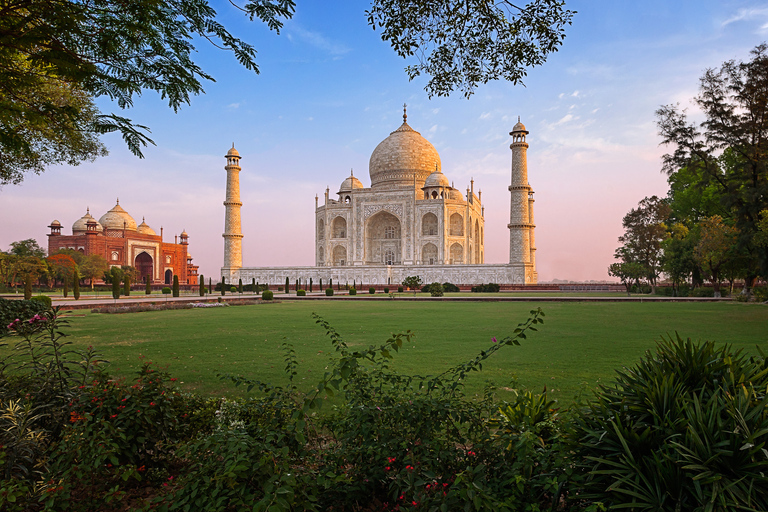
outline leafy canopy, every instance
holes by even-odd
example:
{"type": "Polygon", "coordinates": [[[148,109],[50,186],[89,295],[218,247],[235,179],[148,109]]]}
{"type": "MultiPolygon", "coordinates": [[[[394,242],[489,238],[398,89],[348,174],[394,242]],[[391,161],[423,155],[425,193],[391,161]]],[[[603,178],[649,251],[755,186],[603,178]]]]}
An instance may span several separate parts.
{"type": "Polygon", "coordinates": [[[410,80],[422,75],[431,77],[425,88],[429,96],[448,96],[457,89],[466,97],[471,96],[478,85],[493,80],[503,79],[515,84],[522,83],[528,68],[543,64],[550,53],[557,51],[565,36],[565,26],[570,25],[574,12],[565,9],[563,0],[533,0],[521,6],[509,1],[479,0],[374,0],[367,13],[369,24],[382,30],[382,40],[390,42],[396,53],[403,58],[416,56],[419,63],[405,67],[410,80]]]}
{"type": "MultiPolygon", "coordinates": [[[[97,137],[108,132],[119,132],[131,152],[142,158],[142,147],[154,143],[149,137],[149,128],[115,113],[103,113],[94,105],[94,98],[107,97],[121,109],[131,108],[136,97],[149,90],[158,93],[174,111],[203,90],[202,82],[215,80],[192,59],[194,39],[203,39],[232,54],[243,67],[259,74],[254,47],[229,33],[207,0],[149,0],[138,2],[111,0],[8,0],[0,5],[0,185],[21,182],[26,172],[41,173],[47,165],[59,163],[74,165],[104,155],[106,150],[97,137]]],[[[426,87],[429,96],[446,96],[458,89],[468,98],[477,86],[499,78],[520,84],[527,68],[543,64],[550,53],[558,50],[574,12],[565,9],[563,0],[532,0],[521,6],[505,1],[373,0],[367,14],[369,24],[403,57],[416,57],[418,63],[405,68],[410,79],[423,75],[431,76],[426,87]]],[[[252,21],[258,19],[277,33],[295,11],[295,0],[251,0],[240,6],[230,2],[252,21]]]]}
{"type": "Polygon", "coordinates": [[[657,110],[657,124],[664,143],[672,148],[672,152],[664,156],[663,171],[672,177],[683,169],[691,177],[700,177],[699,189],[712,198],[712,186],[719,191],[722,210],[705,212],[707,216],[725,213],[739,230],[738,247],[752,258],[750,273],[752,277],[768,270],[768,248],[755,245],[755,235],[759,230],[760,212],[768,207],[768,45],[762,44],[751,51],[751,60],[745,62],[727,61],[718,69],[708,69],[701,78],[700,92],[694,101],[705,117],[701,123],[689,122],[685,111],[674,105],[666,105],[657,110]]]}

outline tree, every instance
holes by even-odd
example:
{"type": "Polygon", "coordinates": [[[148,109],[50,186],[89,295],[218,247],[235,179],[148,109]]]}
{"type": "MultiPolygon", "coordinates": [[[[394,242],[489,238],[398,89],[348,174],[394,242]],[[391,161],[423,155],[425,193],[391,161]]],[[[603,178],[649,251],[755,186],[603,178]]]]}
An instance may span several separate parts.
{"type": "Polygon", "coordinates": [[[89,280],[92,291],[94,287],[94,279],[105,274],[110,266],[107,261],[103,256],[96,254],[91,254],[84,257],[82,261],[79,265],[79,271],[82,278],[89,280]]]}
{"type": "Polygon", "coordinates": [[[99,140],[95,122],[98,111],[89,95],[76,86],[56,78],[45,71],[45,67],[34,65],[30,59],[22,58],[20,54],[11,54],[0,52],[0,109],[4,114],[0,130],[0,185],[20,183],[28,171],[39,175],[48,165],[57,164],[77,165],[84,161],[93,161],[96,157],[106,155],[106,148],[99,140]]]}
{"type": "Polygon", "coordinates": [[[123,275],[123,281],[125,281],[126,277],[132,282],[136,282],[140,279],[140,275],[139,271],[135,267],[128,265],[122,265],[121,268],[123,275]]]}
{"type": "Polygon", "coordinates": [[[290,278],[286,277],[285,286],[285,292],[288,293],[289,291],[289,279],[290,278]]]}
{"type": "Polygon", "coordinates": [[[624,234],[617,239],[623,244],[615,251],[615,257],[625,263],[640,263],[645,269],[645,277],[649,282],[654,290],[661,270],[662,243],[668,236],[665,222],[669,219],[670,209],[667,200],[653,196],[642,199],[637,208],[630,211],[623,219],[624,234]]]}
{"type": "Polygon", "coordinates": [[[626,289],[628,295],[629,295],[633,284],[638,283],[640,279],[646,275],[646,269],[642,264],[635,262],[618,262],[610,265],[608,269],[608,275],[619,278],[626,289]]]}
{"type": "MultiPolygon", "coordinates": [[[[112,295],[114,300],[117,300],[120,296],[120,281],[115,274],[110,277],[110,279],[112,290],[112,295]]],[[[113,267],[114,270],[117,267],[113,267]]]]}
{"type": "Polygon", "coordinates": [[[65,290],[77,271],[77,266],[75,260],[67,254],[59,253],[46,258],[49,276],[53,278],[54,282],[59,281],[64,284],[65,290]]]}
{"type": "Polygon", "coordinates": [[[760,220],[757,226],[757,231],[754,236],[753,241],[756,246],[761,247],[768,247],[768,209],[761,211],[760,216],[760,220]]]}
{"type": "Polygon", "coordinates": [[[152,291],[151,280],[151,276],[146,274],[145,279],[145,295],[150,295],[152,291]]]}
{"type": "Polygon", "coordinates": [[[119,285],[123,280],[124,275],[123,270],[119,267],[113,266],[106,271],[103,276],[103,281],[108,284],[114,284],[115,282],[119,285]]]}
{"type": "Polygon", "coordinates": [[[419,63],[405,67],[410,80],[422,75],[431,77],[425,88],[429,96],[446,96],[458,89],[468,98],[478,85],[492,80],[503,79],[515,84],[521,83],[527,68],[543,64],[549,53],[557,51],[565,36],[565,26],[570,24],[574,12],[565,9],[563,0],[533,0],[521,7],[510,1],[476,0],[374,0],[367,14],[370,26],[381,28],[381,39],[389,42],[397,54],[404,58],[416,56],[419,63]]]}
{"type": "Polygon", "coordinates": [[[204,297],[205,295],[205,287],[204,276],[200,274],[199,281],[199,296],[204,297]]]}
{"type": "Polygon", "coordinates": [[[241,277],[238,282],[238,293],[242,295],[243,291],[243,287],[242,280],[241,277]]]}
{"type": "Polygon", "coordinates": [[[179,282],[178,275],[174,275],[173,278],[173,287],[172,289],[173,293],[173,297],[179,297],[179,282]]]}
{"type": "Polygon", "coordinates": [[[47,272],[47,268],[45,262],[42,258],[35,256],[30,255],[18,257],[15,264],[17,276],[20,276],[24,284],[25,294],[25,299],[29,299],[31,297],[32,283],[47,272]]]}
{"type": "Polygon", "coordinates": [[[10,248],[10,253],[22,257],[32,256],[39,258],[43,258],[47,255],[45,249],[41,248],[34,239],[27,239],[22,241],[12,242],[10,248]]]}
{"type": "Polygon", "coordinates": [[[418,276],[407,276],[402,283],[402,285],[409,289],[415,290],[420,288],[422,285],[422,279],[418,276]]]}
{"type": "Polygon", "coordinates": [[[224,296],[226,292],[226,282],[224,277],[222,276],[221,282],[221,286],[220,291],[222,296],[224,296]]]}
{"type": "Polygon", "coordinates": [[[663,139],[662,143],[671,146],[673,152],[664,156],[663,171],[670,175],[683,168],[695,169],[701,175],[703,184],[719,189],[723,207],[739,232],[737,243],[740,249],[753,258],[753,266],[747,269],[746,287],[748,288],[760,272],[768,274],[768,247],[761,247],[754,243],[762,210],[768,208],[768,133],[765,122],[768,112],[768,46],[761,44],[751,51],[751,60],[745,62],[727,61],[718,69],[708,69],[701,78],[699,95],[693,100],[703,113],[704,119],[701,123],[689,123],[686,112],[675,105],[662,106],[656,113],[659,132],[663,139]]]}
{"type": "MultiPolygon", "coordinates": [[[[33,155],[28,164],[8,168],[0,183],[17,183],[26,171],[39,172],[41,167],[53,163],[77,163],[105,153],[97,137],[107,132],[120,132],[129,149],[141,158],[141,148],[154,142],[148,136],[149,129],[122,116],[100,112],[94,100],[104,96],[115,102],[120,109],[132,108],[134,97],[146,91],[155,91],[175,110],[190,102],[190,97],[203,92],[202,82],[214,78],[192,60],[195,39],[205,40],[232,53],[242,66],[258,74],[254,47],[231,35],[207,0],[167,0],[163,2],[125,2],[106,0],[96,3],[73,0],[11,0],[0,5],[0,109],[7,117],[0,125],[0,155],[33,155]]],[[[425,74],[430,76],[426,89],[429,96],[445,96],[458,89],[469,97],[478,85],[498,78],[520,83],[528,68],[543,64],[550,53],[558,50],[574,13],[565,9],[562,0],[531,0],[521,7],[509,1],[471,0],[373,0],[366,14],[369,23],[404,58],[415,57],[419,62],[405,69],[410,79],[425,74]]],[[[295,0],[256,0],[237,7],[252,20],[258,19],[278,34],[284,21],[294,16],[295,0]]]]}
{"type": "Polygon", "coordinates": [[[79,300],[81,294],[80,291],[80,277],[77,271],[75,271],[73,278],[73,295],[75,299],[75,300],[79,300]]]}
{"type": "Polygon", "coordinates": [[[691,278],[693,286],[700,277],[700,271],[694,255],[694,248],[698,240],[698,229],[691,231],[683,223],[674,223],[670,229],[670,236],[662,244],[663,251],[662,262],[662,269],[672,282],[675,297],[679,295],[681,285],[691,278]]]}
{"type": "Polygon", "coordinates": [[[701,226],[701,237],[694,250],[695,257],[701,266],[714,288],[714,297],[721,297],[720,288],[721,272],[724,266],[729,260],[734,258],[734,251],[738,234],[738,229],[724,224],[723,219],[717,215],[702,221],[701,226]]]}
{"type": "Polygon", "coordinates": [[[132,282],[130,273],[124,273],[123,280],[124,290],[123,288],[123,293],[126,297],[130,295],[131,287],[131,282],[132,282]]]}

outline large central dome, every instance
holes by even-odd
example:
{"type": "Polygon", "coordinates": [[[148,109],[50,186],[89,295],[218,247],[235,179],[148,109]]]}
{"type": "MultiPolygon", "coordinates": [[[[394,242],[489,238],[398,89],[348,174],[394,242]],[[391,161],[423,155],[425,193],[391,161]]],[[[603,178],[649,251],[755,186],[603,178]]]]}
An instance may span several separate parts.
{"type": "Polygon", "coordinates": [[[393,188],[414,185],[414,175],[417,189],[422,187],[426,178],[436,170],[441,170],[441,164],[439,154],[432,144],[409,126],[404,115],[404,122],[398,129],[394,131],[376,147],[371,156],[369,164],[369,171],[372,188],[393,188]]]}
{"type": "Polygon", "coordinates": [[[120,230],[125,229],[129,231],[137,231],[137,225],[135,221],[119,204],[119,199],[116,205],[99,219],[99,222],[105,230],[120,230]]]}

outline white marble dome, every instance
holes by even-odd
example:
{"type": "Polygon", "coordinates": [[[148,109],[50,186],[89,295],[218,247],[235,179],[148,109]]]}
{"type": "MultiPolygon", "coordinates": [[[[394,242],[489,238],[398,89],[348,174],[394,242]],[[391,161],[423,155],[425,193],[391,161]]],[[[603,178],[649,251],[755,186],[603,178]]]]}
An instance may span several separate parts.
{"type": "Polygon", "coordinates": [[[361,181],[352,174],[344,180],[340,186],[339,193],[348,192],[355,189],[363,189],[364,187],[361,181]]]}
{"type": "Polygon", "coordinates": [[[137,231],[137,225],[135,221],[119,204],[119,199],[116,205],[101,217],[98,222],[105,228],[103,229],[120,230],[125,229],[129,231],[137,231]]]}
{"type": "Polygon", "coordinates": [[[443,173],[439,171],[435,171],[427,177],[424,184],[424,188],[435,187],[441,187],[450,188],[450,183],[447,177],[443,173]]]}
{"type": "Polygon", "coordinates": [[[398,129],[394,131],[375,148],[370,158],[369,167],[369,172],[371,180],[371,188],[385,188],[407,186],[413,186],[414,176],[416,180],[416,188],[421,188],[426,178],[433,172],[441,169],[441,161],[438,153],[432,144],[409,126],[404,117],[404,122],[398,129]]]}

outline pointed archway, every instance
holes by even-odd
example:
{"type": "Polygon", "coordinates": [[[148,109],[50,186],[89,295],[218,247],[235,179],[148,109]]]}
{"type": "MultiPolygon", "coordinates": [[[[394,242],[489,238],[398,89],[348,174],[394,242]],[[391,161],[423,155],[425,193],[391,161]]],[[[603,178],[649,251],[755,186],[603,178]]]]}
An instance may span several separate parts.
{"type": "Polygon", "coordinates": [[[141,282],[146,282],[148,276],[151,283],[153,280],[153,259],[147,252],[143,251],[137,255],[134,261],[134,266],[138,271],[141,282]]]}

